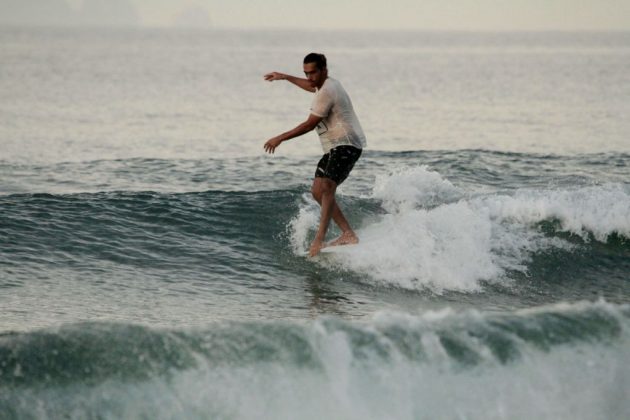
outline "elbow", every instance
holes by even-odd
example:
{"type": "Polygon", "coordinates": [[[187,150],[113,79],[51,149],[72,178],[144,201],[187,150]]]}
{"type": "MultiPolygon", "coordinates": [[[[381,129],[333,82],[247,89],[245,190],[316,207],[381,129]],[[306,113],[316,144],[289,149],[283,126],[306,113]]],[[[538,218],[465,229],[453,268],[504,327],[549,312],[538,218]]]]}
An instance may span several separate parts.
{"type": "Polygon", "coordinates": [[[302,124],[303,128],[306,131],[304,132],[309,132],[313,130],[314,130],[317,125],[316,123],[308,122],[308,121],[302,124]]]}

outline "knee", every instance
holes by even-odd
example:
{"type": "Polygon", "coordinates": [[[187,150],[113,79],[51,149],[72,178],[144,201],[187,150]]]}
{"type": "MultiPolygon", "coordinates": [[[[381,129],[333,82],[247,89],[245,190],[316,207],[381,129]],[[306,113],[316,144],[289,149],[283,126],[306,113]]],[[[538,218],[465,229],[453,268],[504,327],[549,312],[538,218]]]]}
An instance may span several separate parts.
{"type": "Polygon", "coordinates": [[[311,189],[311,193],[313,197],[317,202],[321,204],[321,201],[324,196],[334,196],[337,186],[335,182],[331,180],[324,178],[317,178],[317,181],[313,184],[311,189]]]}
{"type": "Polygon", "coordinates": [[[320,197],[327,195],[332,195],[334,196],[336,188],[336,184],[331,180],[327,180],[326,178],[321,184],[319,193],[320,197]]]}

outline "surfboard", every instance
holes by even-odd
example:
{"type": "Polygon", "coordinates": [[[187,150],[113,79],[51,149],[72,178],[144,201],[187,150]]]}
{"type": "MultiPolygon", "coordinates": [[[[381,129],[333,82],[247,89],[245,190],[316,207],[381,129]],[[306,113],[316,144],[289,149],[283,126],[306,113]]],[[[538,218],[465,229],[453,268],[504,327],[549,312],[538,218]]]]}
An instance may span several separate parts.
{"type": "MultiPolygon", "coordinates": [[[[325,247],[320,250],[320,254],[339,254],[346,253],[356,248],[360,244],[349,244],[345,245],[341,245],[331,246],[325,247]]],[[[299,254],[302,256],[309,257],[309,251],[307,250],[299,254]]]]}

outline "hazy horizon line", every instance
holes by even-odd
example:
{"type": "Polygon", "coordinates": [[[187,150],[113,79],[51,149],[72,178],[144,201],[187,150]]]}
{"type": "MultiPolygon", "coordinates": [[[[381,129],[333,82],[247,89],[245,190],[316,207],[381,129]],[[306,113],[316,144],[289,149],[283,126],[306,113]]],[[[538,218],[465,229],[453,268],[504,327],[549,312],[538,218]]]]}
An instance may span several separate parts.
{"type": "Polygon", "coordinates": [[[66,29],[70,30],[79,29],[89,29],[100,30],[107,29],[130,30],[152,30],[202,32],[223,31],[246,32],[303,32],[307,33],[320,32],[338,32],[343,33],[366,32],[397,33],[486,33],[490,34],[513,33],[531,34],[540,33],[630,33],[630,29],[621,28],[601,29],[584,28],[580,29],[476,29],[418,28],[401,28],[397,29],[389,28],[332,28],[278,27],[262,26],[258,27],[220,26],[215,25],[203,27],[170,25],[124,24],[49,24],[27,23],[11,23],[1,22],[0,29],[66,29]]]}

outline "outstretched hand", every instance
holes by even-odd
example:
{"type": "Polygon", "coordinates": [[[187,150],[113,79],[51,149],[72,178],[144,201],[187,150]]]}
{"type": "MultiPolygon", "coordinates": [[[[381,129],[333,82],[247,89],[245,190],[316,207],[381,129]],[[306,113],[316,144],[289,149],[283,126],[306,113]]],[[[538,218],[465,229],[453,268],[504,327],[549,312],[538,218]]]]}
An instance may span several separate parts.
{"type": "Polygon", "coordinates": [[[267,153],[273,154],[282,141],[279,137],[274,137],[266,142],[264,145],[264,148],[267,153]]]}
{"type": "Polygon", "coordinates": [[[284,80],[286,79],[286,75],[278,72],[272,72],[264,75],[264,79],[267,81],[284,80]]]}

